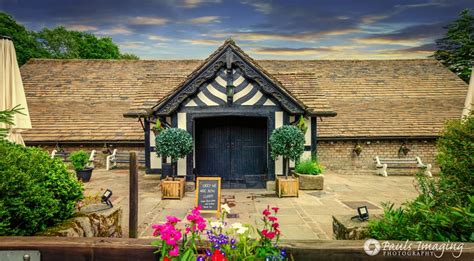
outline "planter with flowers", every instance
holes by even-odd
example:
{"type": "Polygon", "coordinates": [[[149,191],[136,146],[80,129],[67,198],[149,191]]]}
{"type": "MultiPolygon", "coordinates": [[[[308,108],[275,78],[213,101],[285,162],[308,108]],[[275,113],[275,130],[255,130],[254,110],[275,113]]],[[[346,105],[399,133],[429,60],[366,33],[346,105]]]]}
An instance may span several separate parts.
{"type": "Polygon", "coordinates": [[[298,197],[299,185],[298,177],[288,177],[289,167],[289,160],[298,161],[303,153],[304,149],[305,139],[303,132],[297,127],[288,125],[285,125],[274,130],[270,138],[271,155],[274,160],[279,156],[283,156],[283,169],[285,177],[276,177],[276,188],[278,197],[287,196],[293,196],[298,197]]]}
{"type": "Polygon", "coordinates": [[[323,172],[323,168],[317,161],[308,159],[298,162],[293,173],[294,176],[298,177],[299,181],[299,188],[302,190],[322,190],[324,186],[324,176],[320,174],[323,172]]]}
{"type": "Polygon", "coordinates": [[[278,245],[280,234],[278,219],[276,215],[279,209],[275,207],[267,207],[263,212],[262,220],[264,225],[262,229],[255,229],[250,225],[237,223],[229,224],[226,221],[226,216],[231,210],[223,204],[221,220],[207,221],[202,217],[200,212],[201,208],[197,207],[191,210],[186,217],[186,222],[183,229],[179,229],[181,220],[172,216],[168,216],[166,223],[153,225],[154,232],[154,236],[159,238],[151,243],[160,248],[155,252],[158,256],[160,261],[203,261],[256,260],[288,260],[286,251],[279,248],[278,245]],[[257,240],[251,237],[257,232],[257,240]]]}
{"type": "Polygon", "coordinates": [[[176,178],[176,164],[179,158],[183,158],[193,150],[193,143],[191,135],[185,130],[177,128],[169,128],[162,131],[156,138],[156,151],[159,157],[167,158],[170,157],[172,166],[172,177],[167,177],[161,181],[161,187],[162,199],[180,199],[184,196],[185,188],[185,178],[176,178]]]}

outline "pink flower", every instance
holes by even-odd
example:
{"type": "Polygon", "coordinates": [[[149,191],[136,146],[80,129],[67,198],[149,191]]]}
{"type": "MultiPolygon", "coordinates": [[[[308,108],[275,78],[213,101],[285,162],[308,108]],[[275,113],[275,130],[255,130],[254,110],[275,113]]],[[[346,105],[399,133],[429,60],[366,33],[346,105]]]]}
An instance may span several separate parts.
{"type": "Polygon", "coordinates": [[[194,221],[196,218],[197,217],[193,214],[189,214],[191,215],[187,215],[187,217],[186,217],[188,221],[194,221]]]}
{"type": "Polygon", "coordinates": [[[199,231],[203,231],[206,227],[206,223],[204,222],[200,222],[202,223],[198,223],[197,227],[199,231]]]}
{"type": "Polygon", "coordinates": [[[271,216],[267,218],[272,222],[274,222],[278,220],[279,219],[273,216],[271,216]]]}
{"type": "Polygon", "coordinates": [[[276,215],[279,209],[278,207],[272,207],[272,209],[275,213],[276,215]]]}
{"type": "Polygon", "coordinates": [[[173,249],[169,251],[169,255],[172,256],[179,256],[179,248],[176,244],[173,249]]]}
{"type": "Polygon", "coordinates": [[[188,227],[186,227],[185,232],[187,234],[189,234],[190,230],[190,228],[188,227]]]}
{"type": "Polygon", "coordinates": [[[273,222],[272,227],[275,229],[279,228],[279,223],[274,223],[273,222]]]}
{"type": "Polygon", "coordinates": [[[167,216],[167,221],[172,224],[175,224],[181,221],[181,220],[174,216],[167,216]]]}

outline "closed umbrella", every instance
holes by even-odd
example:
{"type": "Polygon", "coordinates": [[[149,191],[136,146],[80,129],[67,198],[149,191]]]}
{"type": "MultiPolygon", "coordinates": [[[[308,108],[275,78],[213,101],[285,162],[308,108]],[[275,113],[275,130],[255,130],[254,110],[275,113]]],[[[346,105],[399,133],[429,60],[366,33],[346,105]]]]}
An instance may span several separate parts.
{"type": "Polygon", "coordinates": [[[10,110],[16,106],[19,105],[23,114],[15,114],[13,120],[13,125],[0,124],[0,128],[9,128],[10,130],[8,134],[7,139],[18,144],[25,144],[20,133],[27,129],[31,129],[31,122],[24,90],[13,42],[9,37],[0,36],[0,111],[10,110]]]}

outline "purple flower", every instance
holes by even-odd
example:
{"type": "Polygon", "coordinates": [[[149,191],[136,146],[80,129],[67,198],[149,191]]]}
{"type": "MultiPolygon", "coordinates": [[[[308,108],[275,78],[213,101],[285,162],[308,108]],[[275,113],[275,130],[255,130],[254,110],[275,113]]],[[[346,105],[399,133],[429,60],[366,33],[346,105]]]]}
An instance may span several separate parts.
{"type": "Polygon", "coordinates": [[[206,249],[206,256],[212,256],[212,252],[208,249],[206,249]]]}
{"type": "Polygon", "coordinates": [[[231,239],[231,241],[230,241],[233,246],[236,242],[236,240],[235,239],[231,239]]]}
{"type": "Polygon", "coordinates": [[[198,256],[196,260],[197,261],[205,261],[204,257],[202,256],[198,256]]]}

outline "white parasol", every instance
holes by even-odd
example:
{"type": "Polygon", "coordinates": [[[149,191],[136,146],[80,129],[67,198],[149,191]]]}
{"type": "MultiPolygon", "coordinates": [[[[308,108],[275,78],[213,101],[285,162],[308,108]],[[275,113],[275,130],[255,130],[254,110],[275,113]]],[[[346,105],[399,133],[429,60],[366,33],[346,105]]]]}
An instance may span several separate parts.
{"type": "Polygon", "coordinates": [[[19,105],[23,114],[15,114],[13,120],[14,125],[10,125],[0,124],[0,128],[10,128],[7,139],[18,144],[24,144],[21,132],[27,129],[31,129],[31,122],[26,99],[15,50],[12,39],[8,37],[0,36],[0,111],[10,110],[16,106],[19,105]]]}

